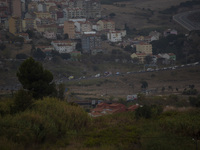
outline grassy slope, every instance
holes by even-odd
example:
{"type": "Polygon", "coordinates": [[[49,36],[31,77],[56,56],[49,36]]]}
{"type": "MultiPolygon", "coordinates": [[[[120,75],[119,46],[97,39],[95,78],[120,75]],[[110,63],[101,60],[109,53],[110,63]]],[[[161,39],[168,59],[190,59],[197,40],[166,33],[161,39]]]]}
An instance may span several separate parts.
{"type": "Polygon", "coordinates": [[[170,15],[162,15],[158,12],[167,8],[178,5],[182,2],[185,2],[189,0],[175,0],[177,1],[171,0],[142,0],[144,1],[138,0],[132,0],[134,1],[125,2],[121,2],[122,4],[126,4],[126,7],[117,7],[113,5],[102,5],[102,14],[105,16],[110,14],[111,13],[115,13],[116,15],[113,20],[116,22],[116,27],[121,29],[124,28],[124,24],[127,23],[130,28],[142,29],[143,28],[161,28],[159,27],[166,28],[176,28],[180,30],[180,26],[175,23],[170,21],[170,15]]]}
{"type": "Polygon", "coordinates": [[[148,89],[150,90],[158,88],[157,89],[158,93],[157,91],[156,95],[171,94],[169,93],[180,94],[185,89],[183,88],[188,88],[188,85],[195,85],[195,87],[199,92],[200,88],[200,85],[198,81],[200,80],[200,67],[199,66],[195,67],[191,67],[183,69],[172,70],[155,72],[142,73],[123,75],[125,76],[119,76],[103,78],[94,78],[87,80],[76,81],[66,82],[66,86],[79,96],[83,98],[88,98],[88,95],[83,94],[86,93],[90,95],[90,99],[92,97],[96,98],[109,100],[110,97],[114,97],[115,100],[118,100],[119,98],[123,98],[125,99],[128,94],[132,94],[139,93],[141,90],[141,85],[140,80],[144,80],[148,82],[148,89]],[[173,89],[173,91],[172,92],[169,88],[170,85],[173,89]],[[163,93],[162,90],[163,87],[165,87],[165,91],[163,93]],[[176,88],[178,88],[178,91],[176,91],[176,88]]]}
{"type": "MultiPolygon", "coordinates": [[[[24,141],[20,141],[18,138],[18,143],[7,139],[1,136],[0,139],[0,146],[8,150],[17,149],[15,150],[32,149],[48,149],[53,150],[57,149],[66,150],[73,150],[77,149],[82,150],[125,150],[123,149],[130,150],[136,149],[139,150],[170,150],[184,150],[195,149],[195,143],[192,139],[199,130],[198,124],[200,123],[199,116],[199,110],[191,110],[189,111],[179,112],[173,111],[164,113],[159,116],[156,116],[149,119],[140,118],[139,120],[134,119],[135,113],[133,112],[109,115],[101,117],[91,119],[91,121],[88,125],[87,129],[83,131],[72,132],[66,133],[66,136],[58,137],[53,143],[46,137],[44,142],[37,144],[32,141],[27,139],[29,145],[24,144],[24,141]]],[[[23,113],[15,116],[21,116],[27,124],[32,121],[32,126],[25,126],[22,128],[14,128],[16,133],[18,132],[27,136],[25,133],[30,129],[33,137],[35,132],[37,133],[36,129],[37,125],[46,125],[45,130],[52,123],[43,121],[42,123],[41,118],[45,119],[46,114],[42,115],[38,120],[38,114],[23,113]],[[27,115],[27,114],[31,117],[23,117],[27,115]],[[28,129],[23,132],[23,128],[28,129]]],[[[49,131],[43,130],[50,138],[49,131]]],[[[72,123],[75,121],[71,117],[70,122],[72,123]]],[[[56,112],[56,114],[62,112],[62,109],[56,112]]],[[[7,128],[7,132],[12,130],[12,128],[7,128]]],[[[46,111],[46,107],[41,110],[46,111]]],[[[59,117],[55,116],[58,118],[53,118],[59,120],[59,117]]],[[[62,124],[64,120],[60,120],[62,124]]],[[[8,135],[12,137],[16,135],[8,135]]],[[[22,136],[18,135],[19,137],[24,138],[22,136]]],[[[14,119],[18,117],[13,116],[14,119]]],[[[65,118],[64,116],[61,117],[65,118]]]]}

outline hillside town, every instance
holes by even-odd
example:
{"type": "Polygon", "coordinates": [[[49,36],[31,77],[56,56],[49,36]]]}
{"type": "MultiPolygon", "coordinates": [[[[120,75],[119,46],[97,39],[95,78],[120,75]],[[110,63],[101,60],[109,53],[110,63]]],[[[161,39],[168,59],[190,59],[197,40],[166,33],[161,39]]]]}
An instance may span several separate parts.
{"type": "Polygon", "coordinates": [[[0,137],[0,150],[122,150],[184,150],[199,149],[200,139],[200,37],[200,0],[194,0],[71,0],[0,0],[0,137]]]}
{"type": "MultiPolygon", "coordinates": [[[[99,0],[53,0],[49,1],[39,0],[2,0],[0,6],[0,21],[2,28],[15,36],[24,37],[24,43],[31,43],[32,41],[31,37],[29,37],[28,31],[33,31],[38,33],[44,38],[51,40],[51,45],[43,45],[39,44],[35,45],[36,48],[41,50],[48,55],[54,50],[60,53],[67,53],[74,57],[79,56],[82,54],[88,54],[95,55],[99,53],[106,53],[107,49],[103,46],[102,42],[106,42],[109,44],[115,44],[120,47],[124,48],[128,45],[135,49],[134,53],[130,54],[130,56],[133,60],[136,59],[141,63],[145,63],[145,57],[150,56],[152,60],[151,63],[155,64],[158,62],[168,64],[176,61],[176,55],[173,53],[153,54],[151,41],[158,40],[161,36],[165,37],[171,34],[177,35],[177,31],[173,29],[168,29],[162,33],[155,31],[151,31],[148,36],[139,35],[131,39],[127,37],[127,32],[125,29],[117,30],[114,22],[111,17],[106,16],[102,16],[101,4],[99,0]],[[81,45],[81,51],[77,49],[77,45],[81,45]]],[[[6,39],[0,38],[1,42],[8,42],[6,39]]]]}

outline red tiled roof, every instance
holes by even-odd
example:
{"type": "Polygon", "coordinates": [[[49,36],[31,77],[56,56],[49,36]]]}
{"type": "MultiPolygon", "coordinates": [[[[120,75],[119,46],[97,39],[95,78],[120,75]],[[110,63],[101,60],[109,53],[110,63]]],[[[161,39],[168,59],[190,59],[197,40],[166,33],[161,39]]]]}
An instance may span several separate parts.
{"type": "Polygon", "coordinates": [[[127,109],[125,105],[118,103],[109,104],[105,103],[101,103],[97,105],[97,107],[92,110],[91,111],[91,115],[94,116],[101,114],[101,115],[106,114],[119,113],[119,112],[134,111],[137,107],[138,109],[139,105],[135,105],[131,106],[127,109]]]}
{"type": "Polygon", "coordinates": [[[19,35],[24,36],[28,36],[28,33],[19,33],[19,35]]]}
{"type": "Polygon", "coordinates": [[[99,107],[108,106],[110,104],[104,103],[100,103],[96,106],[99,107]]]}
{"type": "Polygon", "coordinates": [[[140,106],[138,105],[133,105],[129,107],[128,110],[129,111],[134,111],[140,106]]]}
{"type": "Polygon", "coordinates": [[[176,55],[173,53],[168,53],[168,55],[172,56],[176,55]]]}

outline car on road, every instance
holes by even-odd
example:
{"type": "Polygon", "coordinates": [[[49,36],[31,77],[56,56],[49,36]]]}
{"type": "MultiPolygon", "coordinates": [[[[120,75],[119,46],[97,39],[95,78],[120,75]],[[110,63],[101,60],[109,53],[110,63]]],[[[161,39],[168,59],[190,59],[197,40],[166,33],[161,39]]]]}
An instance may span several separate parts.
{"type": "Polygon", "coordinates": [[[116,75],[120,75],[120,72],[116,72],[116,75]]]}
{"type": "Polygon", "coordinates": [[[101,74],[96,74],[95,76],[96,78],[101,76],[99,75],[101,74]]]}
{"type": "Polygon", "coordinates": [[[69,75],[68,80],[70,80],[74,79],[74,76],[70,76],[69,75]]]}

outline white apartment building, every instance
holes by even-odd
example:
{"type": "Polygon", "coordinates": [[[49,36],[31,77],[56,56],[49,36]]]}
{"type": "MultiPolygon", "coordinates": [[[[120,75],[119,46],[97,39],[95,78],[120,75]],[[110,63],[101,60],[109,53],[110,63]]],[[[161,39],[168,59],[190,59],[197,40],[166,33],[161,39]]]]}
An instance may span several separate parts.
{"type": "Polygon", "coordinates": [[[52,41],[51,44],[54,48],[54,49],[60,53],[69,53],[74,51],[76,46],[76,42],[63,40],[64,41],[52,41]]]}
{"type": "Polygon", "coordinates": [[[122,36],[121,31],[111,31],[107,33],[107,39],[111,42],[118,42],[122,41],[122,36]]]}

